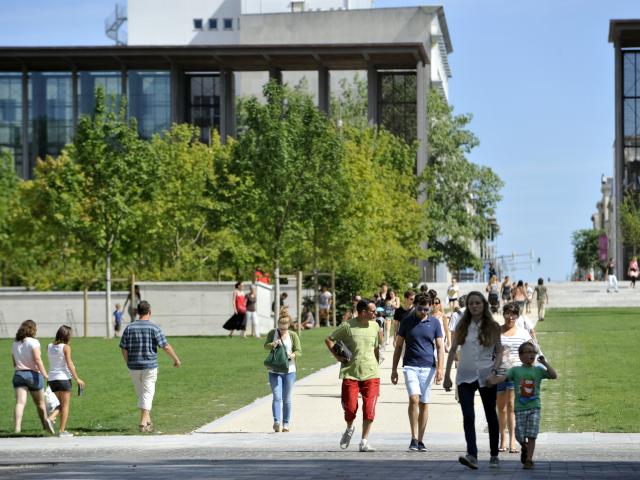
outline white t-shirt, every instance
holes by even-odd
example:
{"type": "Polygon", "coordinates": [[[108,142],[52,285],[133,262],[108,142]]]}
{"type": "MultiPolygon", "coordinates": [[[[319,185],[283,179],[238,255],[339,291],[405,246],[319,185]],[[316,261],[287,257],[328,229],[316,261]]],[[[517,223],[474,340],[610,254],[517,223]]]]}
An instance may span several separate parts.
{"type": "Polygon", "coordinates": [[[34,359],[33,353],[34,349],[40,348],[40,342],[36,339],[31,337],[27,337],[20,341],[15,341],[12,346],[12,354],[16,365],[15,370],[29,370],[39,372],[38,367],[34,359]]]}
{"type": "Polygon", "coordinates": [[[48,374],[49,380],[68,380],[72,378],[72,376],[67,364],[64,354],[64,348],[65,344],[56,344],[50,343],[48,347],[49,370],[48,374]]]}
{"type": "Polygon", "coordinates": [[[466,310],[466,306],[465,308],[462,308],[458,311],[453,313],[450,318],[449,321],[448,328],[450,332],[456,331],[455,330],[458,322],[459,322],[463,315],[465,310],[466,310]]]}
{"type": "Polygon", "coordinates": [[[321,292],[319,295],[319,308],[323,309],[327,309],[330,307],[330,303],[332,296],[331,292],[325,291],[327,292],[321,292]]]}
{"type": "Polygon", "coordinates": [[[530,332],[533,330],[533,326],[530,321],[526,316],[522,315],[517,318],[516,323],[516,327],[524,329],[528,332],[530,332]]]}
{"type": "Polygon", "coordinates": [[[457,371],[456,382],[458,385],[462,383],[472,383],[477,380],[482,388],[486,385],[486,379],[490,374],[494,364],[494,346],[490,346],[486,347],[481,345],[478,338],[479,329],[477,322],[471,321],[468,330],[464,345],[460,345],[460,358],[457,371]]]}
{"type": "Polygon", "coordinates": [[[459,295],[459,287],[456,283],[456,285],[450,284],[447,291],[448,297],[450,299],[457,299],[459,295]]]}

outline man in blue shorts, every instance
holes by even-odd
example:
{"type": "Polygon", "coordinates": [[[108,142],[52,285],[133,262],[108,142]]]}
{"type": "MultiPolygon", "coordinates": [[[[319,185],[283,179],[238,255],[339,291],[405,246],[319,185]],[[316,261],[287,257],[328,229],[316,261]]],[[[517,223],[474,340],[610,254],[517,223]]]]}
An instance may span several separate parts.
{"type": "Polygon", "coordinates": [[[423,442],[424,435],[428,418],[428,407],[429,397],[434,378],[438,385],[443,379],[444,355],[443,334],[439,319],[429,316],[431,301],[429,295],[421,293],[415,297],[415,308],[413,312],[402,320],[397,335],[392,367],[391,381],[395,386],[398,381],[397,367],[404,345],[403,371],[409,398],[408,414],[410,423],[411,440],[408,450],[426,452],[426,447],[423,442]],[[434,353],[437,348],[437,359],[434,353]]]}

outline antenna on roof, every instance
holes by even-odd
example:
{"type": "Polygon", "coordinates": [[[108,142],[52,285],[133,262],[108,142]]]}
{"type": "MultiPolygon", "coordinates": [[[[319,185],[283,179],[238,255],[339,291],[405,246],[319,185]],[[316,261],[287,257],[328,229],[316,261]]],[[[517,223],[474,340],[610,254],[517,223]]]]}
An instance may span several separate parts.
{"type": "Polygon", "coordinates": [[[125,45],[127,42],[127,34],[126,30],[122,29],[123,26],[127,20],[126,7],[122,4],[118,4],[116,3],[114,12],[105,20],[105,33],[107,37],[115,41],[115,45],[125,45]]]}

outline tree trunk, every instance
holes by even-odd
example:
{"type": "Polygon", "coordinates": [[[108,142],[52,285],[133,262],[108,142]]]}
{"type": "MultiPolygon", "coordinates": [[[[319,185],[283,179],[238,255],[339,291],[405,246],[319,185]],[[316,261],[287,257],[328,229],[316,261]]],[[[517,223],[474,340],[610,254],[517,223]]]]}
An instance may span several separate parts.
{"type": "Polygon", "coordinates": [[[278,328],[278,323],[280,307],[280,279],[279,262],[279,258],[275,258],[274,263],[274,279],[275,283],[274,290],[274,300],[273,304],[274,308],[274,328],[278,328]]]}
{"type": "Polygon", "coordinates": [[[111,319],[111,254],[107,252],[106,257],[106,267],[105,271],[106,275],[106,314],[106,334],[107,338],[112,338],[111,319]]]}

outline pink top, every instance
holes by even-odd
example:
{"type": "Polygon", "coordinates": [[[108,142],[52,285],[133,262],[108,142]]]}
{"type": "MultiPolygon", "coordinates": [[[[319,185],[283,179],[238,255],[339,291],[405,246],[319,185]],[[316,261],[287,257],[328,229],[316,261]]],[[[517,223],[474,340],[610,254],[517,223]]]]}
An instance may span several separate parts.
{"type": "Polygon", "coordinates": [[[34,349],[40,348],[40,342],[36,339],[31,337],[27,337],[22,341],[14,341],[12,348],[12,354],[16,365],[15,370],[29,370],[38,372],[39,370],[34,358],[33,353],[34,349]]]}

